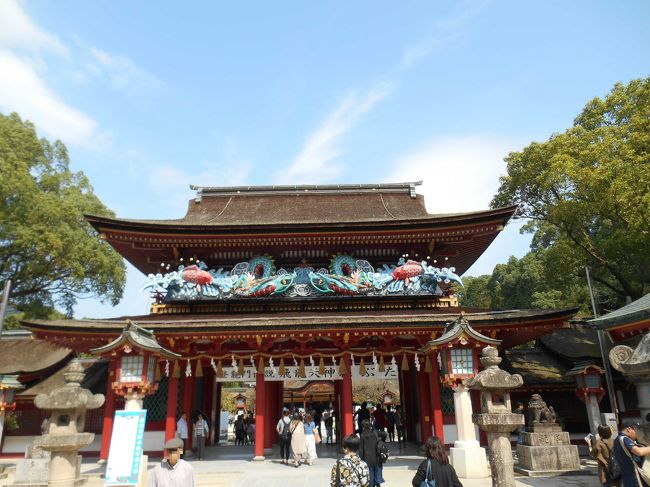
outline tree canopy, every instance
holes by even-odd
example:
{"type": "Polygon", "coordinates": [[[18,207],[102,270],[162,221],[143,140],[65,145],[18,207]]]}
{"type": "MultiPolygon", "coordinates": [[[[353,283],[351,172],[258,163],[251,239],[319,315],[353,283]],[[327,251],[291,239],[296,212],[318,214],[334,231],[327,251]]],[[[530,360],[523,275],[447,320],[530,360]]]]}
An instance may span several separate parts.
{"type": "Polygon", "coordinates": [[[83,172],[70,172],[67,149],[59,140],[53,143],[38,138],[34,125],[15,114],[8,116],[0,115],[0,280],[12,279],[10,298],[13,306],[31,316],[44,317],[58,306],[70,313],[78,297],[96,296],[115,305],[121,299],[125,282],[125,266],[122,257],[101,239],[85,220],[84,214],[113,216],[93,192],[88,180],[83,172]]]}
{"type": "Polygon", "coordinates": [[[543,250],[547,276],[553,272],[570,280],[584,275],[584,266],[592,268],[592,276],[613,308],[622,304],[627,296],[636,300],[650,290],[650,77],[616,85],[604,99],[595,98],[588,103],[569,129],[562,133],[553,135],[544,143],[533,142],[520,152],[512,152],[506,158],[508,174],[501,178],[499,191],[492,201],[493,208],[517,203],[518,211],[515,217],[529,220],[523,230],[534,233],[532,251],[543,250]]]}

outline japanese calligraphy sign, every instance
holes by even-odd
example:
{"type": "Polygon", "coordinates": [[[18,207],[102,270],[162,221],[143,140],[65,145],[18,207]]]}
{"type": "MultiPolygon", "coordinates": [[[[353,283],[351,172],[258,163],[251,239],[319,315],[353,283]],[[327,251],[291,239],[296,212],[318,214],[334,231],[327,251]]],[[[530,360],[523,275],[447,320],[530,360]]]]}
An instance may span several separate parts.
{"type": "MultiPolygon", "coordinates": [[[[324,368],[323,374],[319,373],[319,366],[305,365],[305,377],[298,377],[299,366],[285,366],[284,374],[279,375],[279,367],[265,367],[265,381],[304,380],[314,381],[325,380],[341,380],[342,378],[338,372],[338,366],[330,365],[324,368]]],[[[365,374],[361,375],[359,372],[359,365],[355,365],[351,367],[353,380],[376,379],[398,379],[398,367],[387,364],[384,372],[379,372],[377,366],[370,364],[365,366],[365,374]]],[[[218,382],[227,382],[236,381],[253,382],[256,380],[257,372],[256,367],[244,367],[244,373],[239,375],[236,368],[228,367],[223,368],[224,377],[215,379],[218,382]]]]}

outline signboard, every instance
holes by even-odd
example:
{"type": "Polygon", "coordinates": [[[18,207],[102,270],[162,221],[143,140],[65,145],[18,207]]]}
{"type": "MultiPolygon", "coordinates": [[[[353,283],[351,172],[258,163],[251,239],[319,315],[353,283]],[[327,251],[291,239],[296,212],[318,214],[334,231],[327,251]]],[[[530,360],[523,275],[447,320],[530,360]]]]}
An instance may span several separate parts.
{"type": "MultiPolygon", "coordinates": [[[[342,378],[338,372],[338,366],[329,365],[324,368],[324,373],[320,374],[318,366],[307,365],[305,368],[305,377],[298,377],[298,366],[285,366],[284,374],[280,375],[278,367],[265,367],[265,381],[304,380],[314,381],[325,380],[341,380],[342,378]]],[[[398,367],[390,364],[386,365],[384,372],[378,372],[378,367],[371,363],[365,366],[365,372],[362,376],[359,372],[359,365],[355,365],[351,367],[353,380],[376,379],[398,379],[398,367]]],[[[237,374],[237,368],[228,367],[223,369],[224,377],[216,378],[216,382],[226,382],[237,381],[252,382],[256,381],[257,371],[255,367],[244,367],[244,373],[241,375],[237,374]]]]}
{"type": "Polygon", "coordinates": [[[229,411],[220,411],[220,423],[218,441],[219,443],[224,442],[222,443],[227,443],[228,438],[229,416],[229,411]]]}
{"type": "Polygon", "coordinates": [[[144,433],[146,418],[146,410],[118,410],[115,414],[104,486],[123,485],[137,485],[140,471],[143,448],[144,433]]]}

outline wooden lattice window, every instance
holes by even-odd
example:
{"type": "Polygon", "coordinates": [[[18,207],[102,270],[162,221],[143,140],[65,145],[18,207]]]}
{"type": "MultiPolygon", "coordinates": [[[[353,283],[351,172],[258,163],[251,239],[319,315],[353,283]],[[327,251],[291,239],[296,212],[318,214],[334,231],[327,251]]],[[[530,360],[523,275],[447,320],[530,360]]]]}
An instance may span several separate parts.
{"type": "Polygon", "coordinates": [[[144,397],[143,406],[147,411],[147,421],[163,421],[166,419],[167,405],[167,397],[168,383],[169,379],[166,377],[162,377],[159,383],[157,391],[152,395],[144,397]]]}
{"type": "Polygon", "coordinates": [[[450,415],[455,413],[453,394],[453,390],[448,387],[441,387],[441,407],[443,414],[447,414],[450,415]]]}

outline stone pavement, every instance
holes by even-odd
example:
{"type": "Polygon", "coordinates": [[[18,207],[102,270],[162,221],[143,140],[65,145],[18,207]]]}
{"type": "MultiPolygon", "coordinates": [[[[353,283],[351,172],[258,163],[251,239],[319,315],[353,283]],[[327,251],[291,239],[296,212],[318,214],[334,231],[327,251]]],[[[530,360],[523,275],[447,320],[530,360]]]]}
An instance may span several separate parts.
{"type": "MultiPolygon", "coordinates": [[[[336,458],[336,451],[333,446],[319,445],[319,459],[314,466],[303,465],[298,468],[282,465],[279,460],[278,450],[274,448],[274,455],[263,462],[252,462],[252,446],[227,446],[208,448],[206,461],[189,460],[195,469],[199,487],[328,487],[331,470],[336,458]]],[[[417,467],[422,459],[417,449],[411,447],[401,451],[393,446],[391,457],[384,468],[385,487],[410,486],[417,467]]],[[[580,475],[540,478],[517,477],[517,487],[599,487],[595,466],[592,461],[583,459],[584,470],[580,475]]],[[[98,467],[93,459],[83,459],[82,472],[88,479],[87,487],[103,487],[102,477],[105,467],[98,467]]],[[[491,487],[491,478],[483,479],[460,479],[465,487],[491,487]]],[[[11,466],[16,461],[2,460],[1,463],[9,466],[9,479],[0,480],[0,487],[11,482],[13,475],[11,466]]],[[[160,459],[150,459],[149,469],[153,468],[160,459]]]]}

